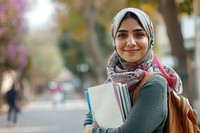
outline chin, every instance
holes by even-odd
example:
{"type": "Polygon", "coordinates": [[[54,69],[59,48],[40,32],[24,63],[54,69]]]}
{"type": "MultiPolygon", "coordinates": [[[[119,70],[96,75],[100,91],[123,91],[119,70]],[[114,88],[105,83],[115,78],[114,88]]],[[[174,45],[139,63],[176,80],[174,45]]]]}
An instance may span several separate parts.
{"type": "Polygon", "coordinates": [[[125,58],[123,59],[127,61],[126,62],[134,63],[139,61],[139,59],[135,58],[125,58]]]}

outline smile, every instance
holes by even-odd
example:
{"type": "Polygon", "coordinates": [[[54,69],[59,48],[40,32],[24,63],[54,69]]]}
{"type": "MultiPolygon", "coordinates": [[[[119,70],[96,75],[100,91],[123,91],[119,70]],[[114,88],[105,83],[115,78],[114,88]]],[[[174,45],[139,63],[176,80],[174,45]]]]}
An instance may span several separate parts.
{"type": "Polygon", "coordinates": [[[130,54],[134,54],[139,51],[139,49],[135,49],[133,50],[123,50],[126,52],[130,54]]]}

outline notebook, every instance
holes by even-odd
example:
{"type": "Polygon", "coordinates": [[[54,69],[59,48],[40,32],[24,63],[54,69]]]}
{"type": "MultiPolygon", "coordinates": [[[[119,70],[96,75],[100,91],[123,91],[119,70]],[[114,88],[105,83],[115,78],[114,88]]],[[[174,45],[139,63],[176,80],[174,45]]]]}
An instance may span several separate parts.
{"type": "Polygon", "coordinates": [[[127,88],[127,87],[125,84],[117,83],[110,82],[110,83],[103,84],[91,87],[89,87],[87,92],[86,93],[85,92],[89,110],[94,121],[96,121],[100,127],[105,128],[115,128],[121,126],[126,118],[130,110],[131,106],[129,94],[127,88]]]}

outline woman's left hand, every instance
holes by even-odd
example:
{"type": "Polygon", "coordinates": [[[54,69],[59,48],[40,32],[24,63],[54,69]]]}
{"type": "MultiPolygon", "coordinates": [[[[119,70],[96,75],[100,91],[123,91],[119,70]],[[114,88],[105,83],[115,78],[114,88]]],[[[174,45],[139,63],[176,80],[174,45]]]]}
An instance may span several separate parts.
{"type": "Polygon", "coordinates": [[[87,125],[85,126],[84,133],[92,133],[93,128],[95,128],[99,127],[97,123],[97,122],[92,123],[94,124],[87,125]]]}

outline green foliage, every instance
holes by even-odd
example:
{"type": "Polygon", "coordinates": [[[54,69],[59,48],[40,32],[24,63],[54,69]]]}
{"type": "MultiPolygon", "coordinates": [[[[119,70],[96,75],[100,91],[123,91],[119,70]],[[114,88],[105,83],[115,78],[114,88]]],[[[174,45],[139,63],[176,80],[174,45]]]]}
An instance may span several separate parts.
{"type": "Polygon", "coordinates": [[[69,21],[69,25],[66,27],[64,27],[68,29],[67,30],[71,31],[71,35],[75,40],[79,41],[83,41],[86,37],[87,33],[86,33],[87,31],[86,26],[83,20],[81,15],[77,10],[71,9],[69,14],[68,17],[69,21]]]}
{"type": "MultiPolygon", "coordinates": [[[[82,73],[78,71],[77,70],[77,66],[81,64],[86,64],[89,66],[89,70],[88,73],[92,75],[94,74],[96,70],[94,69],[96,68],[95,64],[92,60],[90,55],[89,55],[87,47],[85,47],[84,43],[80,41],[75,40],[75,39],[70,31],[71,27],[68,31],[63,32],[63,34],[61,35],[58,43],[61,51],[61,54],[64,60],[65,66],[76,75],[81,75],[82,73]]],[[[104,26],[104,25],[101,24],[97,22],[95,26],[95,28],[97,35],[97,40],[99,43],[101,49],[100,50],[105,54],[103,54],[106,59],[108,55],[109,56],[113,48],[112,49],[112,44],[108,41],[109,37],[104,26]]]]}
{"type": "Polygon", "coordinates": [[[95,30],[96,30],[97,35],[97,39],[99,46],[100,44],[101,51],[102,51],[105,58],[110,55],[110,54],[113,49],[112,45],[110,41],[110,36],[107,34],[106,29],[104,25],[98,22],[96,22],[95,30]]]}
{"type": "Polygon", "coordinates": [[[58,42],[62,57],[63,57],[65,66],[72,72],[76,75],[81,74],[78,70],[77,72],[77,66],[83,63],[84,63],[88,64],[86,62],[86,58],[85,53],[87,53],[83,50],[84,48],[82,43],[81,45],[81,43],[77,41],[72,38],[70,32],[66,32],[68,31],[64,32],[63,33],[60,37],[58,42]]]}
{"type": "Polygon", "coordinates": [[[178,13],[180,14],[184,14],[191,15],[193,11],[193,5],[192,0],[186,0],[184,1],[179,3],[178,6],[178,13]]]}
{"type": "Polygon", "coordinates": [[[128,1],[127,4],[128,6],[132,7],[136,7],[136,8],[140,7],[140,2],[141,4],[140,0],[126,0],[128,1]]]}

